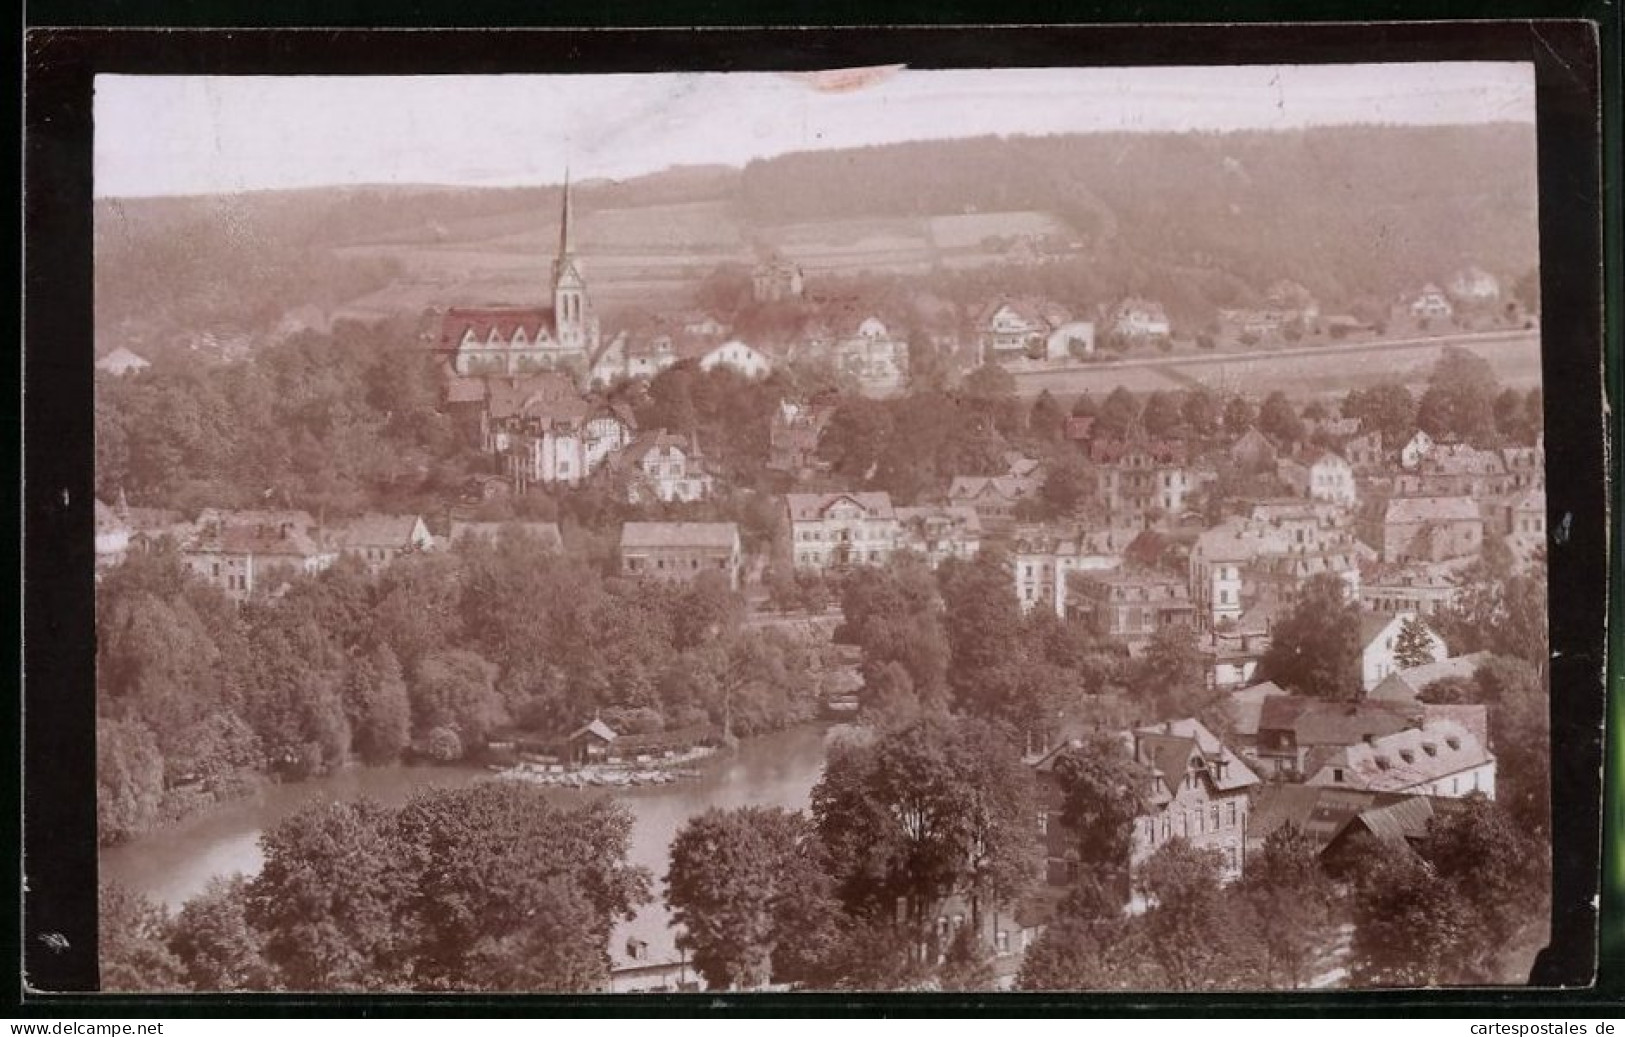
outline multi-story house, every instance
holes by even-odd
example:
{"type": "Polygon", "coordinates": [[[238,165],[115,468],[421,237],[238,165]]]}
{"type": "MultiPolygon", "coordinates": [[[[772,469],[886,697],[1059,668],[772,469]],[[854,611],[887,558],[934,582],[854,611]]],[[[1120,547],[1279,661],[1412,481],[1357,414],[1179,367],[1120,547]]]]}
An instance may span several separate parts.
{"type": "Polygon", "coordinates": [[[333,528],[329,541],[341,555],[360,558],[370,572],[377,573],[401,555],[428,550],[433,547],[433,538],[422,518],[416,515],[367,514],[333,528]]]}
{"type": "Polygon", "coordinates": [[[627,491],[630,502],[635,504],[651,498],[665,502],[688,502],[706,499],[712,492],[712,477],[705,471],[703,458],[694,440],[687,441],[664,430],[640,437],[621,457],[631,477],[628,482],[627,491]]]}
{"type": "Polygon", "coordinates": [[[1195,616],[1186,582],[1174,576],[1150,572],[1120,570],[1072,572],[1066,580],[1068,598],[1067,613],[1088,623],[1099,635],[1114,637],[1133,645],[1149,641],[1160,629],[1182,625],[1195,627],[1195,616]]]}
{"type": "Polygon", "coordinates": [[[532,483],[577,485],[589,478],[609,457],[631,445],[636,427],[629,411],[620,406],[590,402],[574,396],[527,399],[511,416],[493,422],[489,438],[492,451],[506,458],[508,473],[519,493],[532,483]]]}
{"type": "Polygon", "coordinates": [[[1544,446],[1538,445],[1533,447],[1515,446],[1502,448],[1500,452],[1504,469],[1511,490],[1544,489],[1544,446]]]}
{"type": "Polygon", "coordinates": [[[1171,324],[1161,303],[1156,301],[1137,297],[1128,297],[1119,302],[1110,313],[1110,325],[1112,334],[1120,338],[1133,340],[1165,338],[1171,334],[1171,324]]]}
{"type": "Polygon", "coordinates": [[[716,345],[704,344],[692,351],[702,370],[709,371],[720,368],[730,369],[747,378],[764,378],[772,371],[773,361],[767,354],[739,340],[735,339],[716,345]]]}
{"type": "Polygon", "coordinates": [[[785,495],[790,531],[792,560],[795,567],[823,570],[884,563],[898,546],[902,530],[889,495],[882,492],[835,492],[831,493],[794,493],[785,495]]]}
{"type": "Polygon", "coordinates": [[[1305,784],[1377,792],[1406,793],[1453,798],[1479,794],[1495,799],[1496,759],[1479,737],[1458,721],[1438,719],[1385,736],[1376,736],[1334,752],[1305,784]]]}
{"type": "Polygon", "coordinates": [[[1039,299],[1024,298],[1020,299],[997,299],[985,305],[975,321],[982,363],[1002,363],[1010,360],[1035,359],[1045,356],[1050,334],[1070,321],[1070,314],[1058,305],[1039,299]]]}
{"type": "Polygon", "coordinates": [[[623,524],[620,541],[621,572],[628,577],[687,582],[706,572],[717,572],[725,575],[731,588],[738,589],[742,575],[743,557],[741,542],[736,524],[705,522],[631,522],[623,524]]]}
{"type": "Polygon", "coordinates": [[[1330,502],[1347,507],[1354,507],[1358,499],[1354,470],[1344,458],[1330,451],[1322,451],[1312,460],[1306,462],[1290,458],[1279,460],[1277,468],[1278,477],[1300,497],[1330,502]]]}
{"type": "Polygon", "coordinates": [[[1424,617],[1431,616],[1454,603],[1460,589],[1453,574],[1437,563],[1413,563],[1401,565],[1383,565],[1373,569],[1362,577],[1360,603],[1362,610],[1380,614],[1416,613],[1424,617]]]}
{"type": "Polygon", "coordinates": [[[854,324],[833,332],[825,326],[809,330],[805,344],[805,351],[831,360],[840,371],[855,378],[866,388],[872,390],[890,389],[901,385],[908,372],[908,345],[906,340],[893,334],[877,316],[868,316],[854,324]]]}
{"type": "Polygon", "coordinates": [[[1381,432],[1375,430],[1355,435],[1343,443],[1342,454],[1356,474],[1371,474],[1383,471],[1387,466],[1387,457],[1384,450],[1384,444],[1381,432]]]}
{"type": "Polygon", "coordinates": [[[1394,485],[1396,495],[1441,497],[1458,496],[1480,498],[1496,496],[1511,492],[1515,482],[1507,473],[1501,453],[1491,450],[1482,450],[1463,444],[1437,444],[1418,462],[1415,469],[1398,474],[1394,485]]]}
{"type": "Polygon", "coordinates": [[[897,549],[912,551],[924,557],[933,570],[947,559],[970,560],[979,552],[981,537],[981,522],[974,509],[962,506],[942,505],[938,506],[898,507],[894,509],[899,525],[897,549]]]}
{"type": "Polygon", "coordinates": [[[1183,444],[1175,442],[1097,439],[1090,443],[1090,460],[1095,465],[1097,501],[1116,525],[1149,527],[1160,519],[1176,519],[1185,511],[1188,497],[1194,489],[1193,475],[1187,464],[1183,444]]]}
{"type": "MultiPolygon", "coordinates": [[[[1244,840],[1249,818],[1250,795],[1261,783],[1257,775],[1210,731],[1194,719],[1178,719],[1122,734],[1139,772],[1139,810],[1133,824],[1129,864],[1131,874],[1167,842],[1180,837],[1196,848],[1218,851],[1226,881],[1241,877],[1244,866],[1244,840]]],[[[1034,763],[1043,807],[1039,821],[1046,852],[1046,879],[1050,886],[1070,886],[1079,875],[1076,835],[1062,821],[1063,794],[1055,767],[1064,754],[1076,751],[1076,743],[1064,743],[1034,763]]],[[[1145,906],[1137,897],[1134,906],[1145,906]]]]}
{"type": "Polygon", "coordinates": [[[1454,307],[1444,291],[1434,284],[1429,283],[1407,302],[1405,310],[1413,319],[1448,319],[1454,315],[1454,307]]]}
{"type": "Polygon", "coordinates": [[[1068,578],[1075,573],[1102,572],[1119,568],[1122,563],[1122,539],[1111,530],[1087,531],[1080,529],[1064,531],[1039,527],[1017,529],[1012,539],[1013,567],[1017,598],[1024,612],[1039,606],[1048,609],[1060,618],[1066,616],[1068,578]]]}
{"type": "Polygon", "coordinates": [[[1436,562],[1476,556],[1481,550],[1484,537],[1484,521],[1477,503],[1470,497],[1454,496],[1450,497],[1397,497],[1389,500],[1384,513],[1382,531],[1382,562],[1390,564],[1417,562],[1436,562]]]}
{"type": "Polygon", "coordinates": [[[817,456],[818,443],[823,430],[832,417],[835,409],[833,405],[821,402],[797,403],[783,400],[774,414],[769,432],[770,442],[768,468],[799,478],[828,467],[817,456]]]}
{"type": "Polygon", "coordinates": [[[337,552],[322,543],[319,532],[292,522],[276,524],[227,520],[201,526],[198,533],[182,547],[181,558],[191,572],[222,590],[234,601],[243,602],[257,594],[277,591],[287,576],[298,574],[312,575],[330,567],[337,558],[337,552]]]}
{"type": "Polygon", "coordinates": [[[1022,502],[1036,499],[1042,485],[1041,480],[1033,476],[956,476],[951,482],[948,493],[948,503],[955,506],[968,506],[976,512],[984,530],[991,535],[1008,531],[1016,519],[1017,508],[1022,502]]]}

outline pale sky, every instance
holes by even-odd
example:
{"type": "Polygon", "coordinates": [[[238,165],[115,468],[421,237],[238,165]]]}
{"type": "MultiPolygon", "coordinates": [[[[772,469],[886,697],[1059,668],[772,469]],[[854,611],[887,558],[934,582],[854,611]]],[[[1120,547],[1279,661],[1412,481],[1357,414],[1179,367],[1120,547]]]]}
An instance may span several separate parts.
{"type": "Polygon", "coordinates": [[[185,194],[344,184],[445,184],[508,186],[557,183],[567,164],[576,179],[628,177],[680,164],[735,164],[780,153],[934,138],[1103,131],[1274,129],[1349,123],[1428,124],[1535,121],[1533,69],[1528,63],[1433,63],[1421,64],[1092,69],[887,70],[861,89],[820,89],[806,77],[771,73],[341,77],[96,76],[95,91],[94,187],[98,197],[185,194]]]}

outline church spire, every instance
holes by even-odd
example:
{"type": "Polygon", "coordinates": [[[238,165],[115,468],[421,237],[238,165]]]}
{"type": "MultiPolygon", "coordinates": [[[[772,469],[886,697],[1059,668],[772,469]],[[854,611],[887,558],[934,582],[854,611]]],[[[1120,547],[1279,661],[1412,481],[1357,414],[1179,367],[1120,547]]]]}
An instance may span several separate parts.
{"type": "Polygon", "coordinates": [[[572,252],[571,230],[572,214],[570,187],[570,172],[566,166],[563,190],[559,256],[561,260],[571,256],[572,252]]]}

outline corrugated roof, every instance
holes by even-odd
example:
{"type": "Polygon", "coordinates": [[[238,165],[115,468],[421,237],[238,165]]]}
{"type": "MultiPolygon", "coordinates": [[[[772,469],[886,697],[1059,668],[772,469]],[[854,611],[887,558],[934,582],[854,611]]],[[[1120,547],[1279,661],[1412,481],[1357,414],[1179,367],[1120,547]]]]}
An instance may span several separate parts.
{"type": "Polygon", "coordinates": [[[701,548],[731,550],[739,543],[736,523],[680,522],[628,522],[622,526],[620,543],[623,550],[664,547],[681,548],[701,548]]]}
{"type": "Polygon", "coordinates": [[[336,542],[348,548],[379,547],[403,549],[413,545],[413,535],[421,519],[416,515],[391,515],[368,513],[337,528],[334,532],[336,542]]]}

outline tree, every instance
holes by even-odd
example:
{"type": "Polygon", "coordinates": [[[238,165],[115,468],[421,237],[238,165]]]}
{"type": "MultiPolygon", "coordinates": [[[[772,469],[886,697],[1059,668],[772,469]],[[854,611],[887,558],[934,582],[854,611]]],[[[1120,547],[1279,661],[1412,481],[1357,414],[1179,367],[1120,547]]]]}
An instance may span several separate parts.
{"type": "Polygon", "coordinates": [[[387,645],[379,644],[370,652],[354,661],[344,685],[345,706],[351,729],[352,747],[364,762],[373,765],[395,761],[410,741],[411,707],[406,685],[396,658],[387,645]]]}
{"type": "Polygon", "coordinates": [[[193,990],[215,992],[276,990],[279,982],[264,954],[264,936],[249,923],[246,908],[246,879],[236,876],[211,880],[204,892],[187,901],[174,920],[169,938],[169,947],[183,966],[187,983],[193,990]]]}
{"type": "Polygon", "coordinates": [[[387,990],[406,983],[411,935],[401,909],[413,892],[409,866],[394,839],[392,813],[372,802],[331,803],[308,807],[262,834],[260,842],[265,864],[244,890],[247,923],[265,934],[264,956],[289,990],[387,990]]]}
{"type": "Polygon", "coordinates": [[[145,832],[157,818],[164,791],[164,764],[150,731],[138,721],[120,721],[99,717],[96,724],[97,824],[99,841],[104,845],[120,842],[145,832]]]}
{"type": "Polygon", "coordinates": [[[1181,406],[1181,416],[1186,426],[1196,435],[1204,438],[1213,436],[1220,427],[1221,413],[1217,402],[1207,388],[1198,388],[1185,393],[1181,406]]]}
{"type": "Polygon", "coordinates": [[[1223,427],[1226,434],[1232,437],[1239,437],[1254,427],[1257,417],[1254,407],[1245,397],[1237,395],[1230,398],[1223,411],[1223,427]]]}
{"type": "Polygon", "coordinates": [[[1039,496],[1051,517],[1067,517],[1073,515],[1089,496],[1092,488],[1089,473],[1083,465],[1070,454],[1054,460],[1047,467],[1044,480],[1039,490],[1039,496]]]}
{"type": "Polygon", "coordinates": [[[1178,398],[1171,392],[1156,389],[1147,397],[1141,418],[1146,434],[1156,438],[1172,438],[1182,431],[1184,419],[1178,398]]]}
{"type": "Polygon", "coordinates": [[[1474,701],[1488,703],[1490,736],[1498,760],[1497,801],[1523,830],[1539,837],[1550,830],[1550,702],[1546,679],[1541,670],[1519,658],[1497,655],[1481,664],[1473,677],[1478,689],[1474,701]]]}
{"type": "Polygon", "coordinates": [[[1086,417],[1090,418],[1097,417],[1099,413],[1099,404],[1086,390],[1074,400],[1070,415],[1077,417],[1086,417]]]}
{"type": "Polygon", "coordinates": [[[1217,850],[1196,848],[1182,838],[1173,838],[1163,845],[1139,867],[1134,881],[1150,905],[1141,920],[1147,956],[1160,967],[1164,985],[1173,990],[1207,989],[1253,985],[1256,948],[1247,942],[1248,930],[1238,924],[1222,891],[1222,858],[1217,850]]]}
{"type": "Polygon", "coordinates": [[[1293,824],[1286,824],[1269,833],[1261,852],[1251,855],[1238,890],[1256,918],[1263,920],[1261,938],[1270,985],[1296,990],[1313,978],[1311,969],[1317,953],[1331,938],[1333,889],[1320,866],[1316,843],[1293,824]]]}
{"type": "Polygon", "coordinates": [[[1354,929],[1350,950],[1352,978],[1361,986],[1421,987],[1459,982],[1463,978],[1457,967],[1472,923],[1470,909],[1453,886],[1410,851],[1398,851],[1376,858],[1353,901],[1354,929]]]}
{"type": "Polygon", "coordinates": [[[1141,410],[1139,401],[1132,392],[1122,386],[1117,386],[1109,395],[1100,409],[1095,426],[1097,435],[1106,438],[1125,438],[1140,420],[1141,410]]]}
{"type": "Polygon", "coordinates": [[[773,955],[779,940],[790,936],[781,929],[775,907],[792,892],[789,885],[799,879],[800,842],[807,836],[803,816],[777,808],[744,807],[726,811],[713,808],[689,820],[671,843],[666,899],[680,928],[678,946],[691,954],[694,966],[712,990],[753,989],[767,985],[773,978],[773,955]]]}
{"type": "Polygon", "coordinates": [[[1144,811],[1143,793],[1150,777],[1118,737],[1102,733],[1088,736],[1056,756],[1053,767],[1054,778],[1062,794],[1061,823],[1072,839],[1082,878],[1099,886],[1118,908],[1126,901],[1134,822],[1144,811]]]}
{"type": "Polygon", "coordinates": [[[1362,432],[1379,432],[1387,449],[1394,450],[1408,438],[1416,426],[1416,403],[1409,389],[1397,383],[1385,381],[1364,390],[1350,390],[1340,409],[1344,417],[1358,419],[1362,432]]]}
{"type": "Polygon", "coordinates": [[[1145,963],[1146,951],[1141,930],[1122,915],[1121,904],[1100,895],[1099,887],[1086,883],[1069,892],[1057,909],[1056,915],[1024,956],[1015,986],[1028,991],[1074,991],[1144,989],[1157,981],[1145,963]]]}
{"type": "Polygon", "coordinates": [[[1306,580],[1291,611],[1276,625],[1270,646],[1260,661],[1258,679],[1272,681],[1302,694],[1329,699],[1352,699],[1361,689],[1359,662],[1361,649],[1359,609],[1350,601],[1342,579],[1334,573],[1321,573],[1306,580]]]}
{"type": "Polygon", "coordinates": [[[166,992],[184,989],[181,965],[166,945],[168,918],[163,909],[140,894],[116,882],[103,882],[98,889],[98,934],[100,989],[105,992],[166,992]]]}
{"type": "Polygon", "coordinates": [[[1289,446],[1304,440],[1304,424],[1295,409],[1282,391],[1275,391],[1268,395],[1259,411],[1258,422],[1259,430],[1276,441],[1289,446]]]}
{"type": "Polygon", "coordinates": [[[458,649],[425,656],[418,664],[410,690],[415,726],[425,732],[434,727],[445,727],[457,732],[465,751],[482,746],[489,732],[507,720],[504,706],[493,685],[496,667],[474,653],[458,649]]]}
{"type": "Polygon", "coordinates": [[[1061,407],[1052,394],[1047,389],[1040,392],[1029,411],[1027,424],[1028,432],[1033,438],[1046,442],[1059,442],[1064,431],[1066,416],[1061,407]]]}
{"type": "Polygon", "coordinates": [[[1417,850],[1441,881],[1452,886],[1465,907],[1469,922],[1455,965],[1469,981],[1496,983],[1512,979],[1498,974],[1498,959],[1524,926],[1544,924],[1538,907],[1546,880],[1546,847],[1528,836],[1499,804],[1478,793],[1460,802],[1460,808],[1434,815],[1417,850]]]}
{"type": "Polygon", "coordinates": [[[1501,388],[1491,365],[1480,356],[1465,349],[1452,346],[1443,350],[1430,377],[1429,386],[1418,405],[1416,424],[1435,438],[1460,439],[1477,444],[1489,442],[1495,434],[1494,401],[1501,388]]]}
{"type": "Polygon", "coordinates": [[[1396,639],[1394,648],[1396,665],[1402,669],[1424,665],[1433,661],[1436,642],[1434,636],[1423,621],[1418,616],[1408,615],[1402,621],[1400,630],[1396,639]]]}
{"type": "Polygon", "coordinates": [[[975,720],[928,715],[908,726],[882,733],[867,745],[846,744],[833,747],[822,780],[812,789],[813,817],[841,899],[850,913],[874,920],[897,918],[898,904],[904,905],[903,926],[912,944],[923,951],[930,936],[929,917],[937,904],[955,892],[971,901],[972,928],[979,931],[982,910],[1015,900],[1031,879],[1036,862],[1031,820],[1035,813],[1033,779],[1012,745],[989,725],[975,720]]]}
{"type": "Polygon", "coordinates": [[[1140,661],[1136,678],[1136,689],[1146,702],[1152,703],[1155,716],[1184,716],[1192,714],[1207,696],[1206,660],[1200,651],[1195,630],[1188,625],[1179,624],[1161,627],[1155,632],[1140,661]]]}

